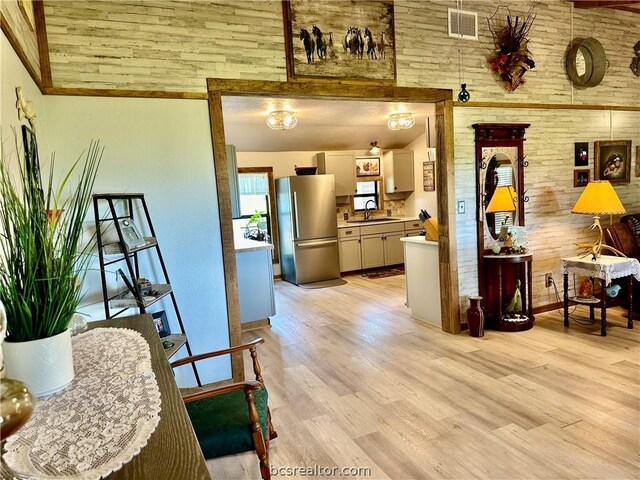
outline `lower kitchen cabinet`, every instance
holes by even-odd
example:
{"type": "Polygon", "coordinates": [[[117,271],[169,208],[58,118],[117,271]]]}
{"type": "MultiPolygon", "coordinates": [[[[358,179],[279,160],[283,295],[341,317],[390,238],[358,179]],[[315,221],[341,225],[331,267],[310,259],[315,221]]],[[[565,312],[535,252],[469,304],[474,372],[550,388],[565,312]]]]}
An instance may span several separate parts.
{"type": "Polygon", "coordinates": [[[373,235],[361,237],[362,269],[378,267],[385,265],[385,252],[383,234],[376,234],[378,235],[373,235]]]}
{"type": "Polygon", "coordinates": [[[404,256],[403,245],[400,239],[405,236],[403,232],[396,232],[398,233],[384,234],[383,237],[384,251],[385,265],[391,265],[402,264],[404,261],[404,256]]]}
{"type": "Polygon", "coordinates": [[[362,269],[361,248],[361,241],[359,237],[354,238],[340,239],[339,244],[340,267],[340,271],[343,272],[353,271],[362,269]]]}

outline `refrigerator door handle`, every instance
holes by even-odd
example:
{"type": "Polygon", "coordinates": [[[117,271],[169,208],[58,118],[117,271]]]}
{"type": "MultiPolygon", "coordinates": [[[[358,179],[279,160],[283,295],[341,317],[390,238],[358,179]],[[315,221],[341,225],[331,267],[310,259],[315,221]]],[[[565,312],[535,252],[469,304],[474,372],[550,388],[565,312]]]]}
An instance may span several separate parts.
{"type": "Polygon", "coordinates": [[[339,241],[336,240],[329,240],[325,241],[321,241],[303,242],[297,243],[296,246],[301,248],[321,246],[335,244],[339,241]]]}
{"type": "Polygon", "coordinates": [[[293,193],[293,207],[294,211],[295,231],[295,237],[296,239],[300,237],[299,230],[298,210],[297,199],[297,193],[295,190],[293,193]]]}

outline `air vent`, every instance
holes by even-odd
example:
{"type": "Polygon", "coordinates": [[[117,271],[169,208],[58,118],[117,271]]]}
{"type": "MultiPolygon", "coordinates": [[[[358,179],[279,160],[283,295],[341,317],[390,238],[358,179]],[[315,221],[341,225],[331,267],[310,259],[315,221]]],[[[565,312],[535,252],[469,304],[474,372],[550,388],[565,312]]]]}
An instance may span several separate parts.
{"type": "Polygon", "coordinates": [[[472,40],[478,40],[477,25],[477,13],[473,12],[448,8],[448,22],[449,36],[472,40]]]}

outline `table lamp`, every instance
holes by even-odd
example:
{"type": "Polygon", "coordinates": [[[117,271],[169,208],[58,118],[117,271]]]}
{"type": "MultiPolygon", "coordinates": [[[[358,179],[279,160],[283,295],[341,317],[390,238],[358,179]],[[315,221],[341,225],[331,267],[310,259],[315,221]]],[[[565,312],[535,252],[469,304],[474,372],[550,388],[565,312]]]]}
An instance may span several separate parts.
{"type": "MultiPolygon", "coordinates": [[[[516,197],[516,193],[512,186],[498,186],[494,192],[486,208],[486,213],[509,212],[515,212],[516,208],[514,200],[516,197]]],[[[499,241],[504,242],[508,240],[508,230],[507,223],[509,216],[507,215],[502,221],[500,231],[498,238],[499,241]]],[[[512,245],[506,244],[509,248],[512,245]]]]}
{"type": "Polygon", "coordinates": [[[608,249],[623,256],[623,254],[609,246],[603,245],[603,232],[600,223],[600,215],[624,214],[626,211],[622,204],[613,187],[608,180],[602,181],[592,181],[587,184],[573,208],[571,212],[577,214],[593,215],[594,219],[593,223],[589,228],[599,230],[599,239],[594,243],[582,243],[576,244],[579,249],[583,250],[583,256],[592,254],[594,260],[600,257],[602,248],[608,249]]]}

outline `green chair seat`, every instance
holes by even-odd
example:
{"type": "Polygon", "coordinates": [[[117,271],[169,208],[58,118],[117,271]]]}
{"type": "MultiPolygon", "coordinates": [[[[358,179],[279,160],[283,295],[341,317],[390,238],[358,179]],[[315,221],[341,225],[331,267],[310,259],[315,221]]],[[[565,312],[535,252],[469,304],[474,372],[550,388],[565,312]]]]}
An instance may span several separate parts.
{"type": "MultiPolygon", "coordinates": [[[[185,404],[195,432],[205,458],[212,458],[254,450],[254,446],[251,431],[247,400],[244,391],[234,391],[185,404]]],[[[268,393],[264,387],[254,392],[254,399],[263,436],[267,440],[267,417],[268,393]]]]}

